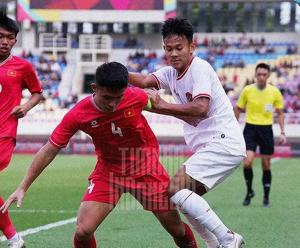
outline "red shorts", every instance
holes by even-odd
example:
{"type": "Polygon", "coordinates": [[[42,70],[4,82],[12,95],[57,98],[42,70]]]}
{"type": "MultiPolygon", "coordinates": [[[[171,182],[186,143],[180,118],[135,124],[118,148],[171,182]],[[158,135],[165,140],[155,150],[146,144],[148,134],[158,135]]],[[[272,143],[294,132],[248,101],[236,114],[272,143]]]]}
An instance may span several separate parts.
{"type": "MultiPolygon", "coordinates": [[[[167,190],[170,180],[168,174],[160,163],[159,165],[146,175],[138,176],[119,177],[112,173],[110,175],[98,174],[89,179],[89,184],[90,183],[83,197],[82,201],[92,201],[108,203],[116,205],[123,193],[129,193],[135,197],[140,202],[144,209],[151,211],[168,211],[176,208],[170,203],[167,190]]],[[[131,201],[125,207],[134,207],[131,201]]]]}
{"type": "Polygon", "coordinates": [[[0,138],[0,171],[4,170],[9,164],[10,161],[12,156],[15,145],[15,139],[13,138],[9,138],[9,137],[7,138],[0,138]]]}

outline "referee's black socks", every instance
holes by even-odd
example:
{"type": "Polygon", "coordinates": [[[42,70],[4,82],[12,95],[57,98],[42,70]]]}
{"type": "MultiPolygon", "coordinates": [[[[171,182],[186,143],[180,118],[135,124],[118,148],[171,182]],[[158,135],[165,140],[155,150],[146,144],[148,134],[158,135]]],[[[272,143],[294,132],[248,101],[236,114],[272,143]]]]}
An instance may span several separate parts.
{"type": "Polygon", "coordinates": [[[269,199],[269,195],[271,184],[272,175],[271,174],[271,170],[263,170],[262,183],[263,183],[264,193],[264,197],[265,199],[269,199]]]}
{"type": "Polygon", "coordinates": [[[245,168],[244,166],[244,176],[247,188],[247,194],[249,194],[253,192],[252,187],[253,176],[253,172],[252,168],[245,168]]]}

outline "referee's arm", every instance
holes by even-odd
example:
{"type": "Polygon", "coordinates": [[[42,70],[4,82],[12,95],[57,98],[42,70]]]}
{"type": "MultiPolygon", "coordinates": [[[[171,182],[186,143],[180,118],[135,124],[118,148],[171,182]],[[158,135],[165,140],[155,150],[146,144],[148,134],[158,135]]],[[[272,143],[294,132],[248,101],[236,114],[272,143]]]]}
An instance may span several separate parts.
{"type": "Polygon", "coordinates": [[[234,110],[235,116],[237,120],[239,120],[240,114],[243,110],[243,109],[237,106],[234,108],[234,110]]]}
{"type": "Polygon", "coordinates": [[[281,132],[279,138],[279,143],[281,144],[285,144],[287,141],[284,129],[284,114],[283,109],[280,109],[276,108],[277,115],[278,121],[278,122],[280,129],[281,132]]]}

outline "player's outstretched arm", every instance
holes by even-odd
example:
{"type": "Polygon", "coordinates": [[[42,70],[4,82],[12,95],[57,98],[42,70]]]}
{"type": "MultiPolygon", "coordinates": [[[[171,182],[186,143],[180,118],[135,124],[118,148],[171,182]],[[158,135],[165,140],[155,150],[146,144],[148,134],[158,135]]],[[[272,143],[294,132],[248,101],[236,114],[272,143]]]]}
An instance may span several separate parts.
{"type": "Polygon", "coordinates": [[[31,97],[25,104],[14,107],[11,113],[12,114],[17,118],[22,118],[26,115],[28,111],[38,104],[42,98],[42,97],[41,93],[33,93],[31,96],[31,97]]]}
{"type": "Polygon", "coordinates": [[[133,85],[137,87],[144,88],[158,88],[158,86],[157,82],[155,78],[152,74],[145,75],[140,73],[137,73],[129,72],[129,75],[128,82],[133,85]]]}
{"type": "Polygon", "coordinates": [[[187,118],[199,118],[203,119],[207,117],[208,108],[209,104],[209,98],[203,97],[196,98],[196,99],[191,102],[190,102],[183,104],[175,104],[169,103],[163,100],[159,95],[157,91],[150,90],[149,89],[147,93],[152,103],[152,112],[153,112],[166,115],[170,115],[176,117],[181,116],[187,118]]]}
{"type": "Polygon", "coordinates": [[[7,200],[0,208],[0,212],[5,212],[13,202],[17,202],[17,207],[20,207],[21,205],[26,192],[30,186],[35,180],[42,172],[51,162],[56,156],[60,149],[53,146],[51,143],[47,142],[47,144],[43,146],[35,156],[29,168],[28,169],[26,174],[19,186],[17,188],[15,192],[11,194],[7,200]]]}

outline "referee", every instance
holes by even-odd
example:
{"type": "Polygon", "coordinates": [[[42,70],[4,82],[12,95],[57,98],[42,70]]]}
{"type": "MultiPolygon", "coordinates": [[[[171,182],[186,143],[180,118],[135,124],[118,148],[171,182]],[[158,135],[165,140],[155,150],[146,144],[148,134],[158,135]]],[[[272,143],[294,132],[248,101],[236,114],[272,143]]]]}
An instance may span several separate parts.
{"type": "Polygon", "coordinates": [[[283,99],[282,95],[278,88],[266,82],[270,75],[270,65],[263,63],[259,63],[255,69],[255,73],[256,83],[246,86],[242,91],[237,103],[235,110],[236,117],[238,120],[242,110],[245,109],[246,113],[246,124],[243,132],[246,144],[247,156],[244,161],[244,176],[247,188],[247,193],[243,203],[244,206],[248,206],[255,194],[254,190],[252,188],[253,173],[252,166],[257,146],[258,146],[261,156],[261,161],[263,173],[262,178],[264,192],[263,207],[270,207],[269,195],[271,184],[271,157],[274,151],[274,139],[272,127],[273,121],[273,109],[275,109],[277,113],[279,126],[281,131],[279,139],[279,143],[282,144],[286,143],[286,138],[284,130],[283,99]]]}

